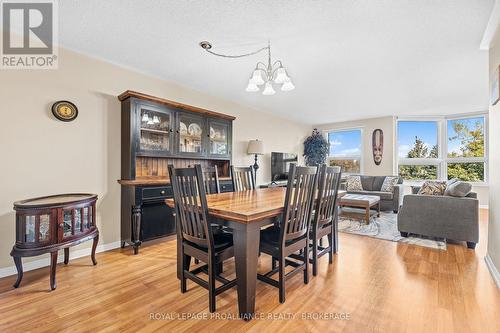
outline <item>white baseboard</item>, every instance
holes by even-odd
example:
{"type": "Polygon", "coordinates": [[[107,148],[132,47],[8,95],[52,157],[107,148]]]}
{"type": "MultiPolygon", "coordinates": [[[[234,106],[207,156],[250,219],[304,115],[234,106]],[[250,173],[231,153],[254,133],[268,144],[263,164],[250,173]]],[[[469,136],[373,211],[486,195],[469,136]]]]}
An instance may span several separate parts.
{"type": "MultiPolygon", "coordinates": [[[[36,269],[44,267],[48,267],[50,264],[50,258],[41,259],[29,262],[23,263],[23,271],[25,272],[36,269]]],[[[110,250],[115,249],[121,246],[121,242],[119,240],[118,242],[110,243],[96,246],[96,253],[104,252],[110,250]]],[[[86,256],[90,256],[91,252],[91,247],[81,249],[74,251],[70,251],[70,260],[86,256]]],[[[0,278],[8,276],[17,274],[17,270],[15,265],[8,267],[0,268],[0,278]]],[[[58,256],[58,263],[64,261],[64,255],[61,251],[58,256]]]]}
{"type": "Polygon", "coordinates": [[[500,274],[496,267],[495,266],[489,254],[487,254],[484,259],[492,277],[496,284],[498,289],[500,289],[500,274]]]}

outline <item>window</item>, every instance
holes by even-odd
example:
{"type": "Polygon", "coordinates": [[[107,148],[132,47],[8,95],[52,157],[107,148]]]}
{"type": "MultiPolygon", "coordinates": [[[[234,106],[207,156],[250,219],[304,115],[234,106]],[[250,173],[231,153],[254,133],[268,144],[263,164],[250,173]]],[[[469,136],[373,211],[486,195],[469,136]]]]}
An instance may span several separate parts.
{"type": "Polygon", "coordinates": [[[439,175],[439,126],[437,121],[399,121],[397,126],[398,140],[398,158],[399,156],[398,171],[399,175],[408,180],[438,179],[439,175]]]}
{"type": "Polygon", "coordinates": [[[485,167],[486,163],[485,144],[485,117],[475,117],[473,118],[460,118],[447,120],[447,156],[446,163],[447,179],[457,178],[465,181],[478,182],[485,182],[485,167]]]}
{"type": "Polygon", "coordinates": [[[352,174],[359,174],[363,171],[361,170],[362,156],[362,129],[352,129],[350,130],[343,130],[329,131],[327,135],[330,146],[329,157],[329,166],[340,166],[343,173],[352,174]]]}
{"type": "Polygon", "coordinates": [[[433,120],[398,120],[397,128],[398,173],[406,180],[426,180],[439,179],[443,180],[457,178],[466,181],[484,183],[487,177],[487,148],[486,139],[487,119],[485,115],[475,115],[450,118],[444,118],[433,120]]]}

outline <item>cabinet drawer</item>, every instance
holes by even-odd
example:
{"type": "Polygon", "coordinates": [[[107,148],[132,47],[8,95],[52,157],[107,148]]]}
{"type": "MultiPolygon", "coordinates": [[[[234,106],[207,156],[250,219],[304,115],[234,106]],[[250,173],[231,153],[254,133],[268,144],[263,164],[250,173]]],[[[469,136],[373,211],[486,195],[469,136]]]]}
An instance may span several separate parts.
{"type": "Polygon", "coordinates": [[[142,196],[144,200],[151,199],[169,197],[173,196],[172,186],[164,186],[162,187],[153,187],[143,188],[142,192],[142,196]]]}
{"type": "Polygon", "coordinates": [[[221,193],[228,192],[232,192],[234,191],[233,187],[232,182],[220,182],[220,189],[221,193]]]}

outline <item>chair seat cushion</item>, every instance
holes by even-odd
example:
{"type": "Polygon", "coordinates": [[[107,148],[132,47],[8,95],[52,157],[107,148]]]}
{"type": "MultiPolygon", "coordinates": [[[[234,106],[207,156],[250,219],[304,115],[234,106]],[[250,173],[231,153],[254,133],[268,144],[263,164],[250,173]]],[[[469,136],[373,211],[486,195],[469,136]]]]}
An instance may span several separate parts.
{"type": "MultiPolygon", "coordinates": [[[[280,237],[280,228],[274,225],[270,227],[262,230],[261,231],[261,242],[269,243],[275,245],[279,245],[280,237]]],[[[286,246],[306,237],[305,233],[304,235],[298,238],[291,240],[286,241],[286,246]]]]}
{"type": "MultiPolygon", "coordinates": [[[[218,231],[213,233],[214,243],[215,250],[219,251],[229,247],[233,245],[233,237],[232,233],[230,233],[223,231],[218,231]]],[[[201,245],[195,244],[191,242],[186,242],[193,246],[203,250],[206,251],[208,247],[201,245]]]]}

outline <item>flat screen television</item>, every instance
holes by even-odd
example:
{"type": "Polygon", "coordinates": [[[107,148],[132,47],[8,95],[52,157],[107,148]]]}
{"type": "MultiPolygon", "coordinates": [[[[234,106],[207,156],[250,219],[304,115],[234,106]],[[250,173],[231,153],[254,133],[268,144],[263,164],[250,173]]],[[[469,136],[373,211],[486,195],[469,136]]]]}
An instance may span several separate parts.
{"type": "Polygon", "coordinates": [[[288,180],[288,174],[291,163],[297,163],[298,159],[297,154],[290,153],[276,152],[271,152],[271,168],[272,180],[273,182],[278,181],[288,180]]]}

